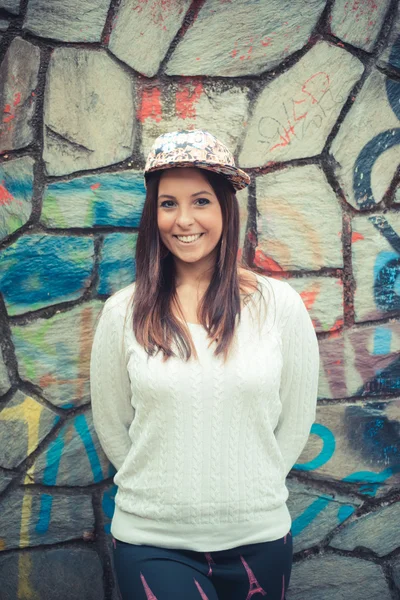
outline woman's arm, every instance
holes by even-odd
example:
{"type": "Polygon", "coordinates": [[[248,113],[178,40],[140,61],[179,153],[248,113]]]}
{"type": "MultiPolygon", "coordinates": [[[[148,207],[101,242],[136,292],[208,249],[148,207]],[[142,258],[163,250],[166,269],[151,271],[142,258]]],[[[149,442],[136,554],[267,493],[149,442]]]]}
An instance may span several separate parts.
{"type": "Polygon", "coordinates": [[[131,446],[131,442],[128,432],[134,417],[135,412],[131,402],[131,394],[130,381],[127,368],[124,339],[124,316],[114,297],[110,297],[105,303],[95,332],[91,353],[90,368],[90,387],[94,426],[101,445],[107,457],[117,470],[122,466],[131,446]]]}
{"type": "Polygon", "coordinates": [[[277,426],[274,432],[285,463],[285,477],[296,462],[307,442],[310,433],[310,429],[315,420],[318,387],[319,369],[319,350],[317,337],[311,319],[299,293],[292,288],[289,294],[291,301],[289,308],[289,313],[281,333],[282,342],[283,364],[280,388],[280,397],[282,405],[282,409],[277,426]]]}

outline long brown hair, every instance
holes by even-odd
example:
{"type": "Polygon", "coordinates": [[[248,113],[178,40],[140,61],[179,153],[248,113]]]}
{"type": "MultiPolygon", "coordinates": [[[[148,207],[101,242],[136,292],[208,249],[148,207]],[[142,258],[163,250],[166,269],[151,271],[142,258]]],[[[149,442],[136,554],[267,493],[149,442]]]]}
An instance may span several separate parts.
{"type": "MultiPolygon", "coordinates": [[[[151,356],[161,351],[165,360],[177,354],[172,350],[172,342],[175,341],[179,356],[188,361],[192,354],[197,357],[190,333],[184,321],[177,320],[171,309],[173,305],[183,317],[176,291],[176,275],[174,259],[161,240],[158,229],[157,215],[158,188],[162,171],[156,171],[147,175],[147,191],[139,229],[136,247],[136,280],[133,298],[133,329],[137,340],[151,356]]],[[[203,169],[202,171],[215,192],[221,207],[223,224],[221,237],[218,243],[217,259],[210,283],[201,301],[198,311],[199,320],[206,330],[211,341],[216,343],[215,355],[222,354],[226,361],[234,336],[236,321],[240,321],[241,311],[240,290],[245,280],[238,272],[237,258],[239,243],[239,207],[234,188],[226,178],[221,175],[203,169]]],[[[244,263],[241,268],[251,271],[244,263]]]]}

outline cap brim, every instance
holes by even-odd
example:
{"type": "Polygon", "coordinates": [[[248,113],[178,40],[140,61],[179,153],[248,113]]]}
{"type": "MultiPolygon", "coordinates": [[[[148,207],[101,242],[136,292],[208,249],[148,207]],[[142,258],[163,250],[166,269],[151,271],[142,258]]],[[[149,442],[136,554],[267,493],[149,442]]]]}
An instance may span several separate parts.
{"type": "Polygon", "coordinates": [[[243,189],[249,185],[250,181],[249,175],[242,170],[236,167],[232,167],[228,165],[214,164],[207,163],[200,161],[197,162],[193,161],[177,161],[150,168],[144,173],[145,179],[147,174],[155,171],[173,168],[188,167],[195,167],[215,172],[224,176],[229,180],[233,187],[237,190],[243,189]]]}

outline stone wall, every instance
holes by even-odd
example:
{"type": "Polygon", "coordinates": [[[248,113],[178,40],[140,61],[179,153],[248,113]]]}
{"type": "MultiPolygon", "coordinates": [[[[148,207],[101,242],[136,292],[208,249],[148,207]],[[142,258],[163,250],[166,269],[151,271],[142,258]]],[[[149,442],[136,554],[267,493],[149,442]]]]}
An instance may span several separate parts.
{"type": "Polygon", "coordinates": [[[2,120],[0,127],[0,565],[1,597],[7,600],[116,599],[109,530],[115,492],[114,471],[101,450],[92,425],[89,389],[89,359],[94,323],[106,297],[135,279],[135,241],[144,198],[142,171],[146,154],[157,134],[176,128],[206,128],[228,143],[240,165],[252,176],[250,188],[238,194],[242,211],[241,257],[262,272],[286,279],[301,293],[319,337],[321,360],[318,415],[305,451],[289,477],[295,556],[289,600],[400,599],[400,277],[400,17],[396,0],[111,0],[0,0],[0,85],[2,120]]]}

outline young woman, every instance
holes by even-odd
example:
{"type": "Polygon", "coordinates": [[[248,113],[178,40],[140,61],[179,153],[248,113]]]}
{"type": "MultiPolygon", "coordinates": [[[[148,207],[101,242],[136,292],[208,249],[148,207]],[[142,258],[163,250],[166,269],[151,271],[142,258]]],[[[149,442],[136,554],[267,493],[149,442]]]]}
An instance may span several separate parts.
{"type": "Polygon", "coordinates": [[[94,425],[103,449],[117,470],[114,481],[118,488],[111,528],[115,569],[122,600],[247,600],[264,596],[269,600],[283,600],[289,583],[292,561],[291,518],[286,505],[288,494],[285,479],[306,444],[315,415],[319,366],[318,344],[312,322],[299,294],[286,282],[261,275],[238,265],[239,211],[235,191],[248,185],[250,177],[236,166],[229,150],[208,132],[198,130],[167,133],[156,139],[145,166],[147,192],[136,246],[136,282],[113,294],[105,303],[94,335],[90,375],[94,425]]]}

